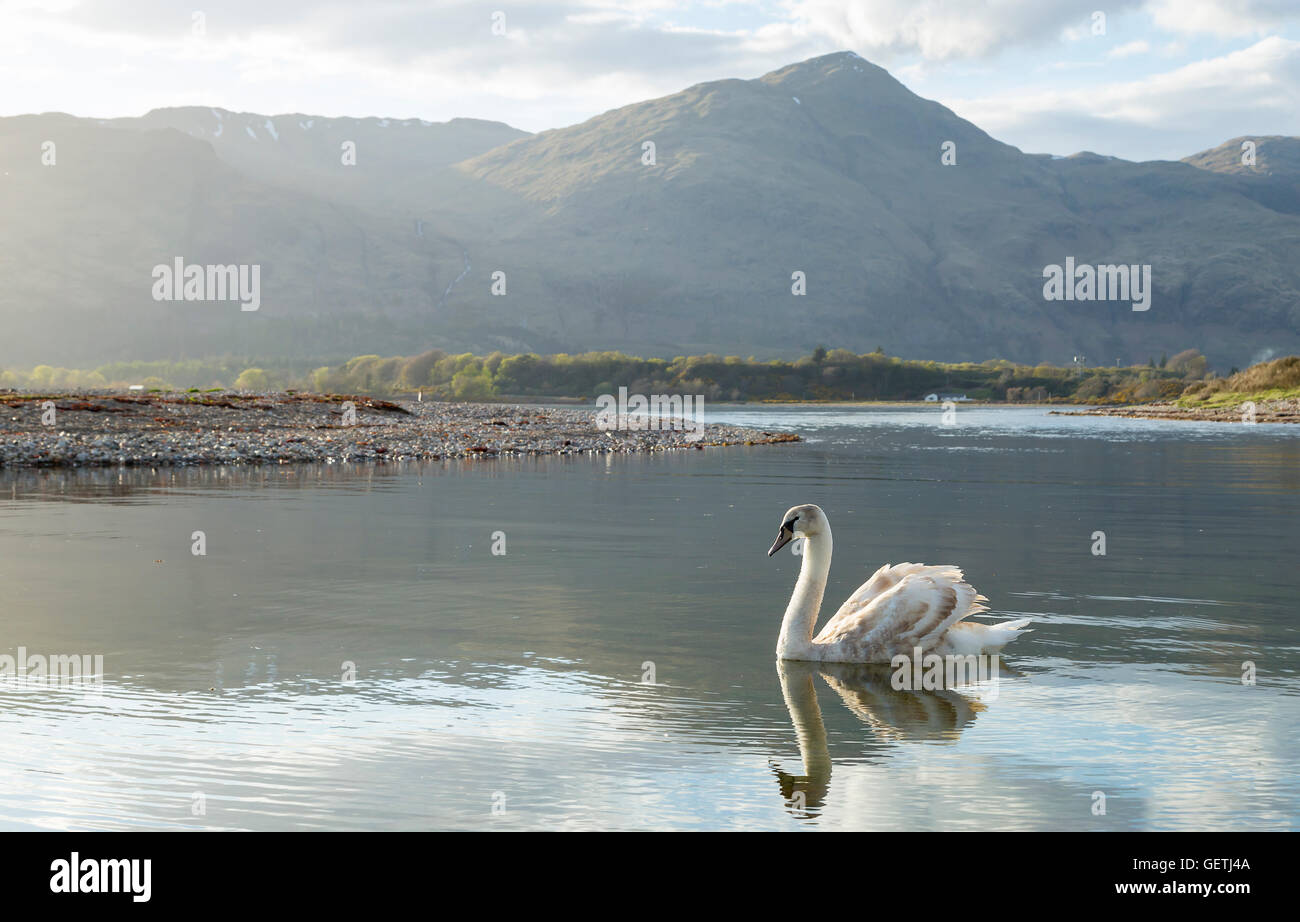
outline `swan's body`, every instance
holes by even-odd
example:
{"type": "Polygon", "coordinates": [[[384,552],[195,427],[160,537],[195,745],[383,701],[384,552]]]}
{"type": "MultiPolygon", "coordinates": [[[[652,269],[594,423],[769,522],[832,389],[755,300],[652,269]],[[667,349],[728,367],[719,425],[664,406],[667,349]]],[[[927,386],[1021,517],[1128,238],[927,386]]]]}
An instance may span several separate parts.
{"type": "Polygon", "coordinates": [[[975,591],[957,567],[905,563],[881,566],[868,581],[856,590],[814,638],[814,630],[825,590],[832,553],[831,531],[824,512],[815,504],[792,507],[782,519],[781,531],[768,556],[796,538],[804,538],[801,570],[783,620],[776,651],[780,659],[822,662],[857,663],[888,663],[897,655],[914,656],[918,646],[922,655],[973,655],[994,653],[1023,633],[1029,618],[995,625],[964,621],[967,616],[986,611],[986,598],[975,591]]]}

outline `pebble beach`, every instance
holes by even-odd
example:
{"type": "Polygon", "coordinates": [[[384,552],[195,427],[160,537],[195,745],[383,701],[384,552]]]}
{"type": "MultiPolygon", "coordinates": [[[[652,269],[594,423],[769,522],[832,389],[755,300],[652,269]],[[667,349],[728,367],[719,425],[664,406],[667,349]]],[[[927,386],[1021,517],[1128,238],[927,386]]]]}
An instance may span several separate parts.
{"type": "Polygon", "coordinates": [[[379,399],[355,395],[280,393],[33,394],[0,390],[0,467],[44,467],[374,462],[697,450],[712,446],[771,444],[798,441],[798,435],[717,424],[704,425],[702,436],[680,429],[598,429],[594,409],[379,399]]]}
{"type": "MultiPolygon", "coordinates": [[[[1099,407],[1073,411],[1051,411],[1053,415],[1094,416],[1108,416],[1146,419],[1236,423],[1243,423],[1244,408],[1240,405],[1227,407],[1184,407],[1172,402],[1165,402],[1131,406],[1099,407]]],[[[1258,423],[1300,423],[1300,399],[1260,399],[1255,406],[1254,421],[1258,423]]]]}

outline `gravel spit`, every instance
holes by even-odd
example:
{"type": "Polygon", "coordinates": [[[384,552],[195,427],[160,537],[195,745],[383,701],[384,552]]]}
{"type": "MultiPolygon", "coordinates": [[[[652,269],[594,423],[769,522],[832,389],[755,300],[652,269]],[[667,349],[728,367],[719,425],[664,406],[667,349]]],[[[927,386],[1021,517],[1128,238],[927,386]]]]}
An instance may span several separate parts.
{"type": "Polygon", "coordinates": [[[0,390],[0,467],[39,467],[386,462],[447,459],[656,452],[741,444],[751,445],[799,441],[798,435],[710,423],[697,441],[684,430],[598,430],[594,408],[557,409],[530,405],[392,401],[353,395],[290,393],[166,393],[132,394],[79,393],[35,394],[0,390]]]}

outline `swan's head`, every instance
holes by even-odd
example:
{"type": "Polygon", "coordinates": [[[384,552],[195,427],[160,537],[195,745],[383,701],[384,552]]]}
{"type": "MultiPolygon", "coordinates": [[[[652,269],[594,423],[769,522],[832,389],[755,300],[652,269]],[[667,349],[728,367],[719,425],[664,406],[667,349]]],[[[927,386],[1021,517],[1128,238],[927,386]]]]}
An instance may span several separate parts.
{"type": "Polygon", "coordinates": [[[793,507],[784,514],[777,538],[769,551],[769,557],[796,538],[806,538],[824,533],[828,527],[828,522],[821,508],[811,503],[793,507]]]}

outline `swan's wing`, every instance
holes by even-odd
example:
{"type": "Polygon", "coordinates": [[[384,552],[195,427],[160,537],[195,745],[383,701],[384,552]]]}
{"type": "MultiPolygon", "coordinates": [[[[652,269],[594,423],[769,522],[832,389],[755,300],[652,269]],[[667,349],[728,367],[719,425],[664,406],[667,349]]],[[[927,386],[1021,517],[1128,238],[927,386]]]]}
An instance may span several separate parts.
{"type": "Polygon", "coordinates": [[[980,602],[987,601],[961,578],[960,571],[952,567],[917,567],[890,587],[849,612],[843,609],[828,623],[814,640],[815,644],[835,644],[861,654],[863,661],[874,658],[874,654],[908,652],[918,646],[927,651],[934,648],[952,626],[968,615],[987,610],[980,602]]]}
{"type": "Polygon", "coordinates": [[[836,631],[847,621],[857,620],[874,599],[895,586],[907,575],[924,565],[908,563],[901,563],[896,565],[886,564],[882,566],[865,582],[855,590],[823,627],[822,634],[836,631]]]}
{"type": "MultiPolygon", "coordinates": [[[[881,567],[845,601],[838,611],[824,625],[818,638],[837,634],[850,624],[866,624],[879,615],[880,610],[872,607],[872,603],[883,594],[898,585],[906,578],[913,575],[929,576],[946,582],[957,584],[964,582],[962,570],[951,566],[931,566],[907,562],[894,565],[887,564],[881,567]]],[[[982,596],[976,596],[975,602],[988,601],[982,596]]]]}

